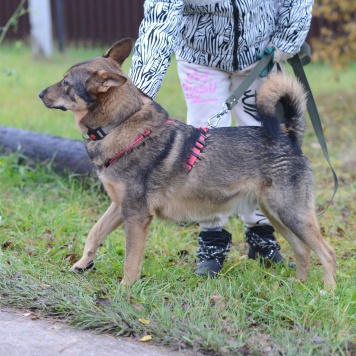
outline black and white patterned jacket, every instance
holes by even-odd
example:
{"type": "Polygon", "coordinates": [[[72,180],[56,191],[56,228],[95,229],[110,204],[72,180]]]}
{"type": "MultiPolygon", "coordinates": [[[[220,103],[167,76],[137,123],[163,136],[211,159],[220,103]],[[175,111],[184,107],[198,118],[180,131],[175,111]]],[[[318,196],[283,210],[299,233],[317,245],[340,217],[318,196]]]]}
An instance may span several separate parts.
{"type": "Polygon", "coordinates": [[[257,53],[262,52],[270,43],[284,52],[291,54],[298,53],[307,35],[310,25],[312,13],[313,0],[146,0],[144,6],[144,18],[140,26],[138,38],[129,75],[138,88],[150,97],[154,97],[159,89],[170,62],[171,54],[175,51],[177,55],[188,61],[202,65],[215,67],[228,71],[241,70],[255,62],[257,53]]]}

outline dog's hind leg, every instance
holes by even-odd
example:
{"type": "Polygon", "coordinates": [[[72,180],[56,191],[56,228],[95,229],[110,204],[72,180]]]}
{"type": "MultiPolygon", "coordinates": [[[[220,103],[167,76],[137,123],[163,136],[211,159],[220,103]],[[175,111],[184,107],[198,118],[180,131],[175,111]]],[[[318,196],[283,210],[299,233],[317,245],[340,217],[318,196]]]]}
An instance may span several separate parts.
{"type": "Polygon", "coordinates": [[[335,278],[336,274],[336,255],[333,249],[330,247],[322,236],[320,232],[315,214],[311,215],[313,216],[309,216],[309,221],[306,227],[306,231],[304,235],[305,243],[316,255],[319,259],[321,263],[324,268],[324,280],[325,286],[329,289],[334,289],[336,286],[335,278]]]}
{"type": "Polygon", "coordinates": [[[317,220],[314,209],[306,209],[304,204],[303,216],[296,213],[298,207],[294,206],[294,216],[285,211],[289,209],[279,209],[278,217],[272,215],[266,210],[264,211],[274,226],[287,240],[290,244],[295,254],[297,265],[297,278],[304,280],[306,279],[309,266],[310,249],[314,252],[319,259],[324,269],[324,282],[326,287],[332,289],[336,286],[335,280],[336,270],[336,258],[334,250],[329,246],[323,238],[318,227],[317,220]]]}
{"type": "Polygon", "coordinates": [[[311,250],[303,243],[301,239],[296,236],[290,229],[286,227],[278,221],[270,217],[273,222],[272,223],[275,228],[288,242],[293,250],[296,261],[297,268],[296,273],[296,278],[304,282],[307,278],[310,262],[310,254],[311,250]]]}
{"type": "Polygon", "coordinates": [[[104,214],[99,220],[93,227],[90,232],[86,241],[85,247],[81,259],[72,266],[71,270],[75,272],[82,272],[83,270],[91,268],[94,264],[93,261],[97,250],[101,245],[105,237],[117,228],[121,224],[123,220],[122,218],[121,207],[119,207],[113,202],[104,214]]]}
{"type": "Polygon", "coordinates": [[[143,214],[138,215],[137,213],[134,215],[130,215],[130,218],[125,218],[124,228],[125,232],[126,250],[125,254],[124,271],[124,277],[120,284],[129,285],[133,283],[139,279],[141,271],[141,267],[143,258],[146,241],[148,234],[149,227],[152,217],[148,214],[143,214]]]}

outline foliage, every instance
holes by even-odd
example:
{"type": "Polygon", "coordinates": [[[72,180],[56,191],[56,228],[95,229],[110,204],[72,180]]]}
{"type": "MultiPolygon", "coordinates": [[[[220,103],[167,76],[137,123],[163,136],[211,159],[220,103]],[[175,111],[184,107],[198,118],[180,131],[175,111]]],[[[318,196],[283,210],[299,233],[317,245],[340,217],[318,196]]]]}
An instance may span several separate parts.
{"type": "Polygon", "coordinates": [[[4,27],[0,28],[0,47],[5,37],[8,30],[12,27],[16,30],[17,28],[18,23],[18,19],[25,14],[28,13],[28,9],[24,9],[25,2],[28,0],[21,0],[18,6],[10,18],[7,22],[4,27]]]}
{"type": "Polygon", "coordinates": [[[344,68],[356,60],[356,1],[342,0],[337,1],[329,0],[316,0],[314,5],[313,12],[314,20],[321,24],[320,32],[320,36],[312,38],[312,45],[314,53],[314,58],[330,65],[337,69],[344,68]]]}

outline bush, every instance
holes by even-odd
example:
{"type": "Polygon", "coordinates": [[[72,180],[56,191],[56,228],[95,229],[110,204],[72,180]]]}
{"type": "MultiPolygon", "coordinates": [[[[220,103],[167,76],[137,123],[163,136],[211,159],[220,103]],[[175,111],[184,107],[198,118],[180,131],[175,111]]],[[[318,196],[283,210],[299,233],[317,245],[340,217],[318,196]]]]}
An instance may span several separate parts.
{"type": "Polygon", "coordinates": [[[342,0],[336,2],[332,0],[316,0],[314,5],[313,14],[315,22],[320,25],[320,35],[312,38],[311,43],[314,53],[314,59],[321,61],[338,69],[346,68],[350,63],[356,60],[356,1],[342,0]]]}

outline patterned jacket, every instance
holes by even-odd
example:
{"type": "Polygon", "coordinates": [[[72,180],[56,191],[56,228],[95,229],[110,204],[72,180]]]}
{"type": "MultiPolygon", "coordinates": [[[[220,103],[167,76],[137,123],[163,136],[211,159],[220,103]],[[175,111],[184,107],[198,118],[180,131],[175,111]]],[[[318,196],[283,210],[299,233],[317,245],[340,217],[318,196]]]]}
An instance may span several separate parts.
{"type": "Polygon", "coordinates": [[[255,62],[257,53],[262,52],[270,44],[289,54],[298,53],[307,35],[310,25],[312,13],[313,0],[146,0],[144,7],[144,18],[140,26],[138,39],[135,46],[133,59],[129,75],[138,88],[151,97],[155,96],[160,87],[170,62],[170,58],[173,51],[184,60],[206,66],[210,66],[229,71],[241,70],[255,62]]]}

